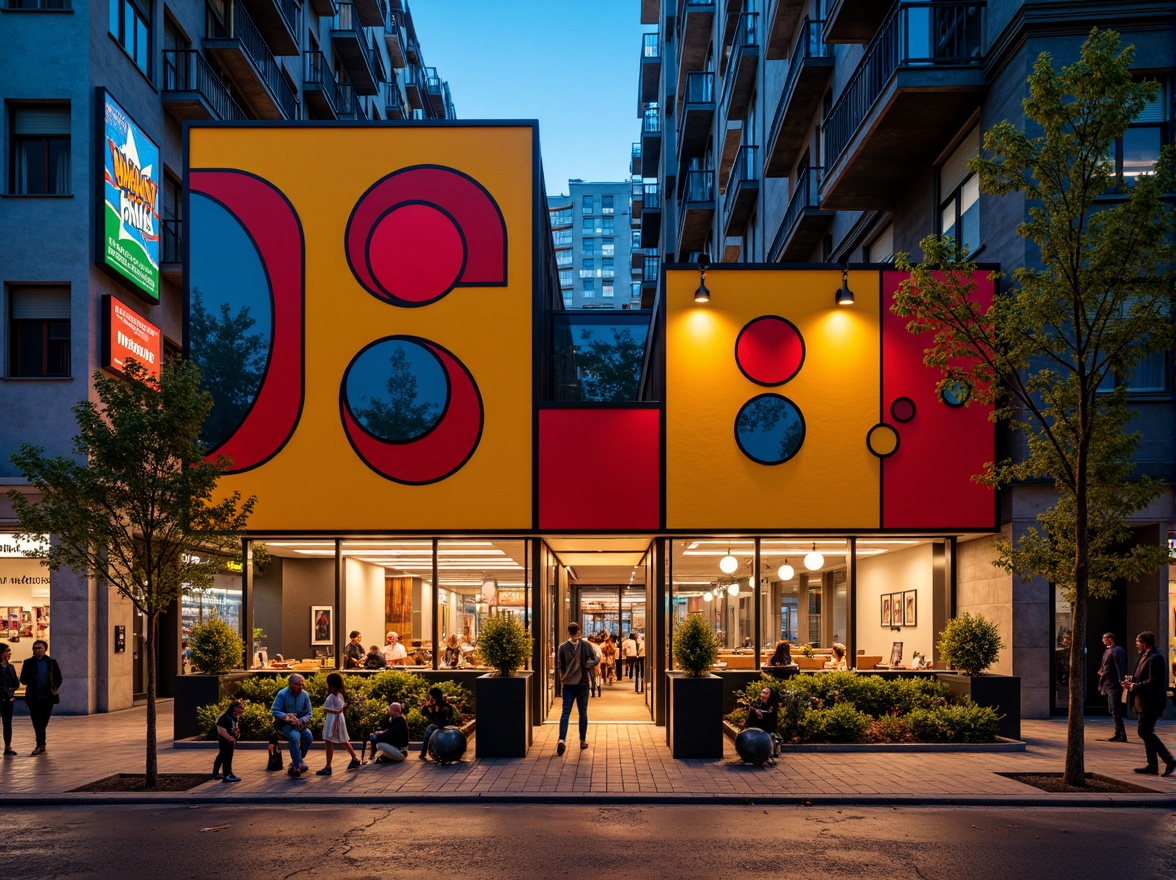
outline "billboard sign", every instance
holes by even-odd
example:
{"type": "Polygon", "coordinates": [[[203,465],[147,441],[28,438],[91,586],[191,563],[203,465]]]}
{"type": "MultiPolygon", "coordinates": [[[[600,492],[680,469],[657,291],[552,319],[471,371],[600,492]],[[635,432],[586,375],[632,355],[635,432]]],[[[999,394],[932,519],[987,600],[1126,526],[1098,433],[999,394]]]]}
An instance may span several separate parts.
{"type": "Polygon", "coordinates": [[[160,198],[158,178],[160,171],[160,149],[108,93],[100,89],[104,122],[101,143],[104,171],[101,263],[126,280],[134,290],[153,304],[159,302],[160,220],[160,198]]]}
{"type": "Polygon", "coordinates": [[[162,353],[161,334],[159,328],[122,303],[117,298],[107,295],[104,299],[102,315],[103,319],[103,367],[116,372],[124,372],[126,358],[132,357],[147,369],[151,376],[157,377],[162,353]]]}

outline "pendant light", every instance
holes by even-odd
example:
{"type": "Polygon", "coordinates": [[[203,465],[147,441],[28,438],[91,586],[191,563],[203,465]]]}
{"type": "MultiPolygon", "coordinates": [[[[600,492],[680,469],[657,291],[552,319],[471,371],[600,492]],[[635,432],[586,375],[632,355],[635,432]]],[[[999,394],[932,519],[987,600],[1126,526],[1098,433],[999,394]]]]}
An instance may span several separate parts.
{"type": "Polygon", "coordinates": [[[812,546],[812,551],[805,556],[804,561],[805,567],[811,571],[816,571],[822,568],[824,564],[824,558],[822,554],[817,551],[814,542],[812,546]]]}
{"type": "Polygon", "coordinates": [[[739,566],[738,560],[732,555],[730,549],[728,549],[728,554],[720,560],[719,566],[722,572],[726,574],[731,574],[737,570],[739,566]]]}
{"type": "Polygon", "coordinates": [[[795,574],[793,567],[789,564],[787,558],[785,558],[784,562],[778,570],[778,576],[780,580],[785,581],[791,580],[795,574]]]}
{"type": "Polygon", "coordinates": [[[738,582],[733,582],[727,587],[727,591],[730,596],[734,597],[739,595],[740,589],[738,582]]]}
{"type": "Polygon", "coordinates": [[[711,591],[707,590],[709,591],[704,592],[703,597],[702,597],[705,602],[709,602],[713,600],[714,597],[711,591]]]}

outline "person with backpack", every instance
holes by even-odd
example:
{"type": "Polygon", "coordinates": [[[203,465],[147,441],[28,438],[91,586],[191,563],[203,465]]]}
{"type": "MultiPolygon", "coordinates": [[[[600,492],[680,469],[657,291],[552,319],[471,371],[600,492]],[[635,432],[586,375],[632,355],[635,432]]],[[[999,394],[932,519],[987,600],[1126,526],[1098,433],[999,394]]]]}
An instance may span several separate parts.
{"type": "Polygon", "coordinates": [[[573,703],[577,704],[580,741],[580,749],[587,749],[589,670],[598,664],[596,654],[581,636],[580,625],[574,622],[568,625],[567,630],[569,637],[558,649],[556,659],[557,675],[562,687],[563,706],[560,721],[557,754],[563,755],[566,749],[566,737],[573,703]]]}

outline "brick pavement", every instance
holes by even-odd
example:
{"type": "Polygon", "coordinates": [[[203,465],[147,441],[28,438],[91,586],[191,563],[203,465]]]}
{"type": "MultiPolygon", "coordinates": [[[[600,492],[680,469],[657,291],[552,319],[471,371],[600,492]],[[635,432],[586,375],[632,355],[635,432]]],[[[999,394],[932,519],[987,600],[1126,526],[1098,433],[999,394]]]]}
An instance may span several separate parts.
{"type": "MultiPolygon", "coordinates": [[[[145,711],[142,707],[103,715],[54,717],[49,727],[49,751],[36,758],[28,756],[33,744],[28,718],[17,717],[14,744],[20,754],[0,761],[0,786],[11,803],[283,803],[362,802],[625,800],[648,802],[769,802],[1036,805],[1108,804],[1176,807],[1176,778],[1139,777],[1131,769],[1143,763],[1143,746],[1133,735],[1127,745],[1103,742],[1110,731],[1109,719],[1087,719],[1086,770],[1146,786],[1149,794],[1047,794],[998,774],[1005,772],[1060,772],[1064,760],[1065,720],[1023,720],[1024,749],[1013,751],[917,752],[800,750],[786,754],[774,769],[740,765],[729,740],[723,761],[674,760],[665,744],[665,730],[650,724],[594,722],[589,729],[590,749],[581,752],[574,744],[564,757],[555,756],[557,725],[548,722],[535,729],[535,743],[526,759],[478,760],[472,744],[463,762],[442,767],[410,756],[402,765],[367,765],[350,773],[339,759],[334,776],[291,780],[283,773],[266,773],[264,751],[239,748],[234,767],[242,782],[228,785],[213,781],[186,792],[145,795],[70,793],[77,786],[120,772],[143,772],[145,711]]],[[[161,773],[209,771],[216,748],[175,748],[168,734],[158,740],[161,773]]],[[[171,734],[171,703],[160,703],[159,730],[171,734]]],[[[313,770],[322,766],[322,744],[316,744],[307,760],[313,770]]],[[[1176,723],[1162,724],[1164,740],[1176,748],[1176,723]]]]}

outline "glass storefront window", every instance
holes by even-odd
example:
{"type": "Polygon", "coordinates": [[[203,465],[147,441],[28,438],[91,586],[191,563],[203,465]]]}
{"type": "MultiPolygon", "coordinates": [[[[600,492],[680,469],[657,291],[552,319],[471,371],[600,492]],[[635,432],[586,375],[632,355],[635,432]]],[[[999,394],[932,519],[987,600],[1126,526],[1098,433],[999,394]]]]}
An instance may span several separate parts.
{"type": "Polygon", "coordinates": [[[31,644],[38,638],[48,641],[52,650],[50,619],[50,572],[39,559],[24,556],[25,548],[33,545],[17,541],[12,534],[0,534],[0,627],[0,637],[11,647],[13,663],[18,664],[32,655],[31,644]]]}
{"type": "Polygon", "coordinates": [[[944,615],[948,606],[948,588],[946,578],[946,541],[912,537],[869,537],[856,540],[856,621],[855,642],[861,667],[870,668],[877,663],[910,667],[916,651],[929,663],[933,662],[937,635],[946,620],[936,620],[936,609],[944,615]]]}

